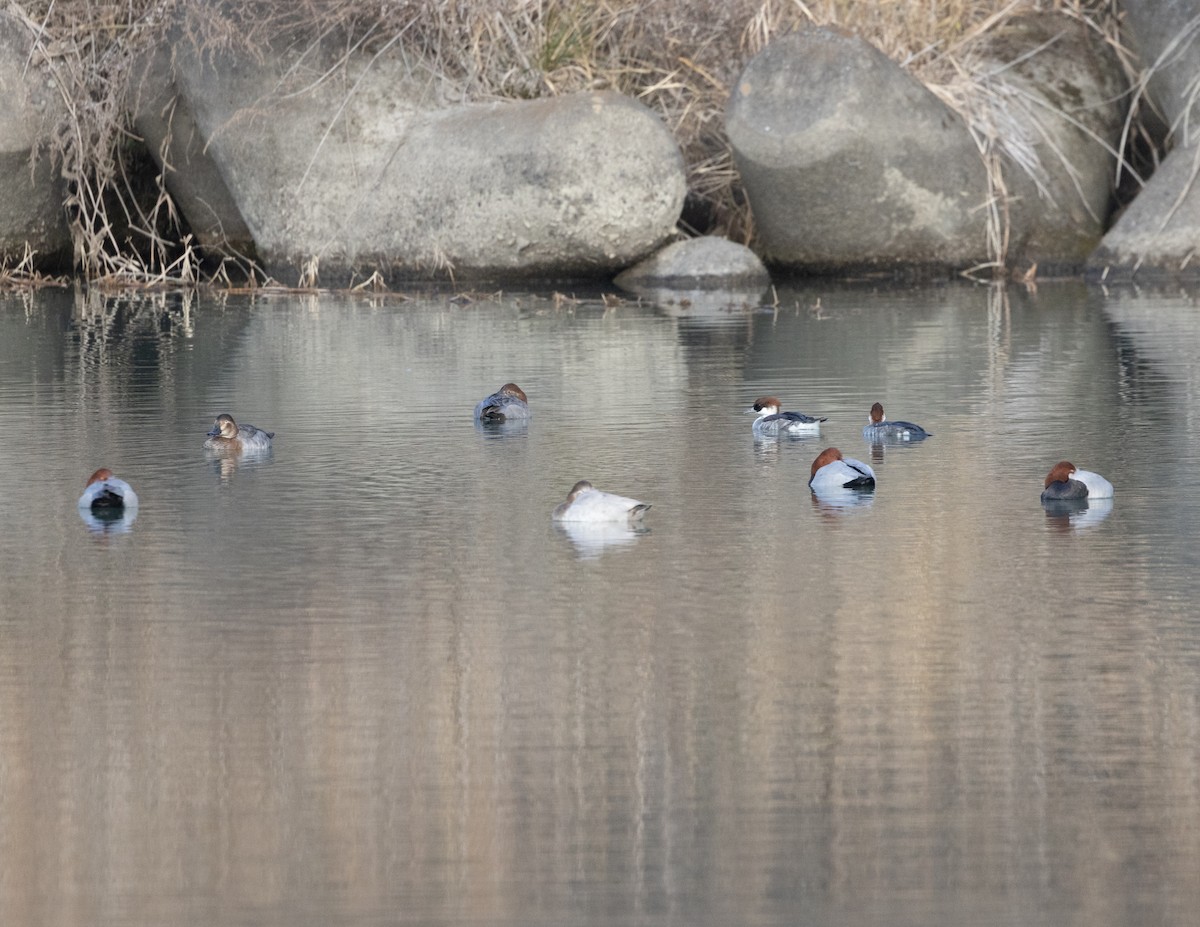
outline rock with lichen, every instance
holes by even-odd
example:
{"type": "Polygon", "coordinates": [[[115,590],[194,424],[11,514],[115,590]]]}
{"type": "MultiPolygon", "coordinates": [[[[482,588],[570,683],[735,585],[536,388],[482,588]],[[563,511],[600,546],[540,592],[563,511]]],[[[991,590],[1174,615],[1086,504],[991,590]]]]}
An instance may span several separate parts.
{"type": "MultiPolygon", "coordinates": [[[[434,84],[415,78],[401,55],[324,57],[320,44],[281,45],[251,54],[234,50],[197,51],[180,40],[164,77],[187,115],[194,146],[214,166],[215,188],[245,225],[263,268],[281,282],[345,286],[378,274],[387,281],[444,276],[460,281],[608,275],[636,262],[669,239],[681,211],[686,183],[679,147],[661,119],[641,103],[612,91],[585,92],[529,101],[463,104],[440,101],[434,84]]],[[[203,189],[185,195],[179,205],[192,224],[210,213],[203,189]]]]}
{"type": "Polygon", "coordinates": [[[1192,0],[1125,0],[1126,29],[1148,75],[1146,89],[1152,109],[1164,118],[1161,130],[1168,153],[1089,258],[1088,271],[1107,280],[1135,277],[1200,277],[1200,104],[1200,12],[1192,0]]]}
{"type": "Polygon", "coordinates": [[[55,127],[64,115],[57,75],[34,42],[36,26],[8,12],[0,12],[0,263],[10,268],[17,266],[31,251],[38,269],[58,269],[70,264],[71,240],[65,209],[66,186],[49,153],[55,127]]]}
{"type": "Polygon", "coordinates": [[[812,28],[774,41],[748,65],[736,85],[727,112],[728,133],[754,215],[762,253],[769,262],[793,270],[840,273],[862,270],[959,270],[1000,260],[1016,266],[1039,263],[1078,268],[1099,239],[1109,210],[1113,155],[1121,130],[1123,81],[1117,61],[1073,19],[1044,14],[1013,18],[962,53],[971,74],[954,88],[942,87],[937,95],[863,39],[834,28],[812,28]]]}

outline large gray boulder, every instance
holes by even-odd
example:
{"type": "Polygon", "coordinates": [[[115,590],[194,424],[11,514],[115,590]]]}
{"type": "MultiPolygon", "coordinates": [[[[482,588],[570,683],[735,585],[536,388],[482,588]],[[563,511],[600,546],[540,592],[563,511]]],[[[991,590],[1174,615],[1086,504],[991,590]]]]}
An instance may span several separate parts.
{"type": "Polygon", "coordinates": [[[1195,83],[1200,72],[1200,9],[1193,0],[1124,0],[1127,31],[1144,67],[1151,69],[1146,91],[1169,126],[1171,149],[1149,181],[1128,206],[1089,259],[1089,270],[1107,279],[1165,276],[1200,277],[1200,97],[1195,83]]]}
{"type": "Polygon", "coordinates": [[[726,112],[726,127],[737,166],[753,210],[759,251],[769,263],[818,272],[838,272],[866,266],[933,265],[956,266],[977,263],[986,252],[986,230],[979,207],[986,199],[987,175],[973,140],[963,123],[938,99],[873,46],[854,35],[830,28],[813,28],[774,40],[748,64],[735,86],[726,112]]]}
{"type": "Polygon", "coordinates": [[[1089,273],[1113,281],[1139,276],[1146,277],[1200,277],[1200,182],[1197,178],[1198,146],[1194,143],[1171,151],[1147,184],[1125,210],[1090,258],[1088,264],[1089,273]]]}
{"type": "Polygon", "coordinates": [[[1146,92],[1171,127],[1179,125],[1184,115],[1190,110],[1194,118],[1200,118],[1200,94],[1195,93],[1195,83],[1200,72],[1200,8],[1194,0],[1122,0],[1125,17],[1125,32],[1148,75],[1146,92]]]}
{"type": "Polygon", "coordinates": [[[232,253],[253,257],[253,238],[214,160],[205,149],[206,140],[197,127],[187,98],[179,93],[171,75],[171,53],[166,47],[157,47],[142,64],[131,95],[131,109],[135,128],[161,169],[164,184],[184,215],[196,244],[210,254],[232,253]]]}
{"type": "Polygon", "coordinates": [[[1009,264],[1023,268],[1035,263],[1044,271],[1080,271],[1105,231],[1112,206],[1116,161],[1126,114],[1128,82],[1119,61],[1108,45],[1075,19],[1050,13],[1014,17],[1001,28],[986,34],[972,51],[977,58],[979,97],[1000,140],[1004,181],[1009,195],[1009,264]]]}
{"type": "MultiPolygon", "coordinates": [[[[178,42],[168,80],[178,94],[196,134],[193,149],[211,160],[216,179],[212,191],[228,193],[226,213],[242,218],[265,269],[280,281],[345,285],[378,271],[389,280],[451,275],[458,280],[601,275],[621,269],[651,252],[672,234],[685,194],[684,166],[677,145],[659,118],[639,102],[612,92],[585,93],[528,102],[440,106],[430,86],[416,81],[399,57],[323,62],[308,45],[303,69],[288,52],[197,54],[178,42]]],[[[180,206],[193,224],[213,213],[204,190],[187,195],[180,206]]]]}
{"type": "Polygon", "coordinates": [[[1016,144],[999,148],[992,180],[971,130],[961,116],[882,53],[855,36],[834,29],[813,28],[776,40],[750,62],[735,88],[727,113],[727,131],[754,213],[760,249],[766,259],[786,267],[820,272],[872,268],[961,269],[1003,257],[1012,265],[1044,264],[1080,266],[1101,235],[1110,196],[1113,154],[1120,133],[1122,80],[1118,63],[1074,21],[1054,14],[1018,18],[969,50],[979,75],[971,94],[980,124],[996,124],[998,136],[1017,135],[1038,166],[1031,172],[1009,158],[1016,144]],[[989,227],[987,206],[1007,190],[1008,198],[993,215],[1008,218],[989,227]],[[1007,252],[998,255],[997,241],[1007,241],[1007,252]]]}
{"type": "Polygon", "coordinates": [[[48,152],[55,124],[65,115],[55,73],[33,49],[32,26],[23,20],[6,12],[0,12],[0,261],[12,266],[23,258],[27,247],[36,253],[35,263],[41,268],[60,269],[70,264],[71,240],[65,209],[66,187],[48,152]]]}

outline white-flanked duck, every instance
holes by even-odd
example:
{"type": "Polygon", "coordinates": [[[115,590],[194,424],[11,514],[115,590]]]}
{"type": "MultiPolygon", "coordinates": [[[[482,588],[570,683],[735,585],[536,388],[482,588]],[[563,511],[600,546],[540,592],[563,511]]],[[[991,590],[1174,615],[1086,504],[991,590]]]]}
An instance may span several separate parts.
{"type": "Polygon", "coordinates": [[[121,512],[128,509],[135,509],[138,505],[138,497],[130,485],[125,481],[114,476],[109,468],[99,468],[91,475],[78,502],[78,507],[95,513],[106,512],[121,512]]]}
{"type": "Polygon", "coordinates": [[[830,447],[821,452],[812,463],[810,479],[808,485],[816,493],[845,490],[859,490],[875,488],[875,475],[871,466],[852,458],[845,458],[837,447],[830,447]]]}
{"type": "Polygon", "coordinates": [[[1042,502],[1111,499],[1114,494],[1113,485],[1108,480],[1096,473],[1079,469],[1069,461],[1061,461],[1053,466],[1046,478],[1041,496],[1042,502]]]}
{"type": "Polygon", "coordinates": [[[755,435],[770,437],[788,434],[792,435],[815,434],[819,432],[820,425],[827,418],[809,416],[800,412],[781,411],[781,403],[778,397],[765,396],[757,399],[751,407],[745,410],[746,414],[757,414],[752,429],[755,435]]]}
{"type": "Polygon", "coordinates": [[[81,518],[90,530],[99,535],[128,532],[137,517],[138,509],[138,496],[127,482],[114,476],[109,468],[100,468],[91,475],[78,502],[78,511],[81,518]]]}
{"type": "Polygon", "coordinates": [[[598,490],[588,480],[580,480],[573,486],[565,502],[555,508],[552,515],[554,520],[564,522],[627,522],[640,520],[651,506],[638,500],[598,490]]]}
{"type": "Polygon", "coordinates": [[[872,442],[880,442],[887,441],[896,442],[922,440],[932,435],[923,428],[911,422],[903,421],[887,421],[882,404],[876,401],[872,406],[869,415],[869,422],[863,429],[864,438],[872,442]]]}

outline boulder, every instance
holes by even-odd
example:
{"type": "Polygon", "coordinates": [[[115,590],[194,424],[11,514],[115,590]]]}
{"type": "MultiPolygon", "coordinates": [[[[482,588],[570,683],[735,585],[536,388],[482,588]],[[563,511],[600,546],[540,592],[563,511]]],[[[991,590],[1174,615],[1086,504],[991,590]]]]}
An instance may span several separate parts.
{"type": "Polygon", "coordinates": [[[965,125],[945,104],[873,46],[854,35],[833,28],[811,28],[774,40],[750,62],[736,83],[726,112],[726,127],[736,164],[752,208],[760,253],[769,263],[815,272],[840,272],[867,266],[893,268],[911,264],[954,267],[977,263],[986,253],[986,231],[980,207],[986,199],[987,177],[978,150],[965,125]]]}
{"type": "Polygon", "coordinates": [[[1143,277],[1167,276],[1200,277],[1200,182],[1197,178],[1197,167],[1200,163],[1200,147],[1195,144],[1171,151],[1146,185],[1129,205],[1088,260],[1089,275],[1098,276],[1106,281],[1127,279],[1135,275],[1143,277]]]}
{"type": "Polygon", "coordinates": [[[1109,280],[1133,277],[1200,277],[1200,127],[1200,93],[1195,92],[1196,75],[1200,73],[1200,14],[1193,0],[1125,0],[1127,31],[1143,65],[1151,70],[1146,90],[1170,127],[1169,142],[1173,147],[1133,201],[1129,204],[1087,262],[1089,272],[1109,280]]]}
{"type": "Polygon", "coordinates": [[[1007,228],[992,227],[993,240],[1006,239],[1009,264],[1041,263],[1079,267],[1099,239],[1109,209],[1113,154],[1121,129],[1121,73],[1117,61],[1075,21],[1053,13],[1014,18],[963,53],[978,73],[963,104],[1011,144],[1000,146],[1002,183],[991,183],[977,143],[963,118],[907,72],[860,38],[835,29],[811,28],[775,41],[750,62],[736,86],[727,113],[727,132],[753,209],[761,253],[769,262],[806,271],[848,271],[862,268],[956,270],[992,261],[986,206],[993,198],[992,190],[1007,190],[1007,228]],[[1005,156],[1020,150],[1023,164],[1037,163],[1032,171],[1005,156]]]}
{"type": "Polygon", "coordinates": [[[1105,231],[1113,204],[1116,158],[1125,119],[1128,82],[1114,53],[1079,21],[1052,12],[1015,17],[983,37],[974,49],[980,96],[998,133],[1005,158],[1004,179],[1009,195],[1009,264],[1022,268],[1037,263],[1041,272],[1080,272],[1105,231]]]}
{"type": "MultiPolygon", "coordinates": [[[[340,287],[379,272],[389,281],[444,275],[463,280],[591,276],[612,273],[644,257],[672,235],[685,193],[684,165],[677,145],[659,118],[639,102],[612,92],[584,93],[524,102],[438,106],[429,85],[419,83],[399,56],[322,61],[310,44],[301,68],[290,51],[263,50],[261,56],[229,51],[199,54],[182,41],[176,44],[171,79],[198,133],[193,150],[205,151],[215,167],[213,190],[226,189],[233,213],[243,218],[265,270],[284,283],[313,282],[340,287]],[[327,79],[311,80],[313,67],[327,79]]],[[[183,206],[190,222],[205,209],[206,195],[196,194],[183,206]]]]}
{"type": "Polygon", "coordinates": [[[687,289],[726,288],[734,285],[762,288],[770,284],[769,272],[755,253],[747,247],[716,236],[705,236],[671,243],[650,257],[618,275],[614,281],[620,287],[633,291],[646,287],[687,289]]]}
{"type": "Polygon", "coordinates": [[[24,20],[6,12],[0,12],[0,261],[11,266],[23,259],[27,247],[36,253],[35,264],[40,269],[59,270],[69,266],[72,252],[71,235],[64,206],[67,187],[50,157],[49,148],[55,126],[65,116],[56,74],[40,53],[34,51],[33,27],[24,20]]]}
{"type": "Polygon", "coordinates": [[[1200,71],[1200,10],[1194,0],[1122,0],[1125,17],[1125,33],[1138,56],[1141,65],[1149,71],[1146,92],[1171,126],[1178,126],[1189,109],[1193,120],[1200,118],[1200,96],[1194,92],[1196,78],[1200,71]]]}
{"type": "Polygon", "coordinates": [[[253,238],[213,159],[208,155],[186,98],[179,94],[171,73],[170,52],[163,46],[153,50],[138,69],[139,77],[132,88],[131,105],[134,127],[162,172],[163,182],[185,219],[197,245],[210,253],[232,252],[249,256],[253,251],[253,238]]]}

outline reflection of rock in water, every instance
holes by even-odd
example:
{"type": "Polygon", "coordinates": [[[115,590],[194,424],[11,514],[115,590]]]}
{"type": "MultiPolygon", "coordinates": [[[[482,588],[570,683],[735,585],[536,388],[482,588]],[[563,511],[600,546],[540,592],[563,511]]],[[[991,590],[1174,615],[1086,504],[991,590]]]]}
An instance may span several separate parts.
{"type": "Polygon", "coordinates": [[[186,291],[167,293],[115,296],[88,289],[76,297],[72,313],[71,336],[78,349],[81,365],[111,373],[136,368],[141,378],[166,378],[163,370],[173,363],[180,339],[191,339],[195,331],[192,310],[193,295],[186,291]]]}
{"type": "Polygon", "coordinates": [[[1110,498],[1046,500],[1042,504],[1050,523],[1055,529],[1065,532],[1080,532],[1094,528],[1104,521],[1112,512],[1114,499],[1110,498]]]}
{"type": "Polygon", "coordinates": [[[600,556],[606,549],[633,545],[641,535],[649,534],[649,528],[641,524],[635,525],[619,522],[555,522],[556,529],[569,538],[581,559],[593,559],[600,556]]]}
{"type": "Polygon", "coordinates": [[[1104,313],[1111,322],[1117,354],[1119,378],[1118,389],[1122,401],[1148,406],[1170,407],[1173,384],[1182,380],[1193,389],[1200,381],[1195,359],[1200,351],[1200,316],[1195,299],[1182,296],[1173,301],[1153,292],[1144,295],[1137,291],[1119,291],[1103,302],[1104,313]]]}
{"type": "Polygon", "coordinates": [[[640,287],[632,290],[639,298],[651,304],[665,316],[699,325],[727,325],[745,322],[748,314],[760,308],[769,301],[769,294],[761,288],[741,289],[684,290],[654,287],[640,287]]]}

